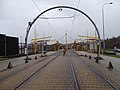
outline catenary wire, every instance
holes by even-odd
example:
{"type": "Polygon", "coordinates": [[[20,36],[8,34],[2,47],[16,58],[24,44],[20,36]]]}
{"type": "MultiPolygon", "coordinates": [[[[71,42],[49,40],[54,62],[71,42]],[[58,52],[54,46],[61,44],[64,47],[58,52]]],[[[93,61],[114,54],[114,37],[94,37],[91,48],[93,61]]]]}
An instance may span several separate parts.
{"type": "MultiPolygon", "coordinates": [[[[72,21],[71,33],[71,37],[72,35],[73,27],[76,15],[76,11],[75,11],[73,20],[72,21]]],[[[80,0],[79,0],[76,8],[78,8],[80,3],[80,0]]]]}
{"type": "MultiPolygon", "coordinates": [[[[53,32],[54,30],[54,33],[58,35],[58,34],[54,29],[50,23],[49,23],[47,19],[45,19],[47,23],[50,27],[53,32]]],[[[32,1],[39,11],[40,13],[41,11],[38,6],[34,0],[32,0],[32,1]]],[[[43,15],[42,15],[43,17],[45,16],[43,15]]]]}

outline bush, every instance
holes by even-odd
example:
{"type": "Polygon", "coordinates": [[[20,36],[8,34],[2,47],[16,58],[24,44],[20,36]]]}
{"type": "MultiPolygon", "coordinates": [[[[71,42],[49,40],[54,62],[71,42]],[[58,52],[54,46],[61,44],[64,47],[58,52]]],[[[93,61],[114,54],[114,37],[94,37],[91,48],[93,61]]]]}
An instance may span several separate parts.
{"type": "Polygon", "coordinates": [[[103,54],[110,55],[116,55],[116,53],[112,52],[103,52],[103,54]]]}

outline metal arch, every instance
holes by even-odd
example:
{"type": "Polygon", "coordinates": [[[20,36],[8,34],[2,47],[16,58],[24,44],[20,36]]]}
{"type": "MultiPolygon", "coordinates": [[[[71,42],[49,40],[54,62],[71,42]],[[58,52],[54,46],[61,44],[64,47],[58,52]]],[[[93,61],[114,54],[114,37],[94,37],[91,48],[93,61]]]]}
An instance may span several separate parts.
{"type": "MultiPolygon", "coordinates": [[[[93,21],[87,14],[80,10],[76,8],[68,6],[55,6],[57,7],[53,7],[46,10],[40,13],[33,21],[28,23],[27,31],[25,39],[25,47],[27,50],[27,40],[29,32],[32,26],[41,15],[48,11],[52,10],[53,9],[62,8],[66,8],[78,11],[79,12],[86,16],[91,22],[95,28],[96,32],[97,31],[99,42],[99,46],[98,53],[97,57],[100,57],[100,34],[96,25],[93,21]]],[[[26,52],[27,56],[28,59],[28,52],[26,52]]]]}

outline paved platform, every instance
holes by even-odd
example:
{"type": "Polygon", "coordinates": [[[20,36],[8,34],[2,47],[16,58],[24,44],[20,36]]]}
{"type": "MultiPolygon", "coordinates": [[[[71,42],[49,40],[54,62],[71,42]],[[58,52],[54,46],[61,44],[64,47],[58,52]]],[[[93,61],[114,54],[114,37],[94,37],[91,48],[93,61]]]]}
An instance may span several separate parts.
{"type": "MultiPolygon", "coordinates": [[[[25,62],[25,60],[23,60],[27,57],[23,56],[21,57],[15,58],[6,60],[0,61],[0,71],[6,70],[9,62],[11,62],[13,66],[14,67],[18,65],[26,63],[25,62]]],[[[35,57],[34,59],[35,55],[40,58],[42,58],[40,56],[42,55],[40,54],[36,54],[34,55],[29,55],[30,59],[31,58],[33,59],[28,61],[31,62],[35,62],[35,57]]],[[[55,53],[57,52],[52,51],[51,52],[47,52],[47,55],[50,55],[55,53]]]]}
{"type": "MultiPolygon", "coordinates": [[[[118,58],[107,56],[103,55],[99,55],[103,58],[103,60],[99,60],[102,66],[103,65],[105,67],[107,67],[109,63],[110,62],[111,62],[115,70],[120,71],[120,59],[118,58]]],[[[82,54],[85,55],[85,54],[89,56],[90,54],[93,58],[97,56],[97,54],[83,51],[74,51],[78,53],[78,54],[82,54]]]]}
{"type": "Polygon", "coordinates": [[[113,70],[112,71],[107,69],[107,68],[102,66],[102,65],[95,62],[94,62],[93,58],[92,60],[88,59],[88,57],[80,56],[71,51],[67,51],[66,55],[64,57],[63,54],[61,54],[56,58],[55,59],[56,55],[52,55],[52,56],[46,58],[41,62],[38,61],[35,63],[34,64],[30,63],[19,65],[19,66],[12,69],[10,69],[6,71],[0,72],[0,90],[116,90],[120,90],[120,72],[113,70]],[[77,85],[75,84],[75,79],[76,77],[77,85]],[[75,77],[72,70],[74,69],[75,77]],[[77,89],[76,88],[77,86],[78,84],[79,88],[77,89]],[[51,62],[48,64],[46,63],[51,62]]]}
{"type": "Polygon", "coordinates": [[[76,74],[78,78],[78,82],[80,86],[80,90],[113,90],[113,88],[102,78],[96,73],[94,72],[95,71],[90,68],[93,67],[91,64],[92,63],[94,65],[96,65],[94,68],[99,70],[104,69],[102,67],[98,68],[97,64],[98,66],[98,64],[95,63],[90,61],[91,60],[86,59],[86,57],[81,57],[80,55],[79,59],[76,54],[72,59],[73,59],[74,67],[76,71],[76,74]],[[91,67],[89,66],[90,64],[91,66],[91,67]]]}
{"type": "Polygon", "coordinates": [[[38,70],[41,68],[53,58],[56,56],[54,55],[50,56],[48,59],[48,57],[44,57],[42,60],[42,62],[40,58],[37,59],[39,60],[34,61],[36,60],[31,60],[34,62],[26,63],[25,63],[11,69],[8,69],[2,72],[0,72],[0,90],[15,90],[16,86],[17,86],[21,83],[28,78],[38,70]]]}

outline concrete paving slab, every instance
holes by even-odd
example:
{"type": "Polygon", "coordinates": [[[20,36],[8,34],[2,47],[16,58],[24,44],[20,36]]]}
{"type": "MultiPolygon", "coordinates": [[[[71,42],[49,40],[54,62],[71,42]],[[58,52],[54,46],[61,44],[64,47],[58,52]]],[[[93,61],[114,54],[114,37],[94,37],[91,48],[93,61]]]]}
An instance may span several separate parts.
{"type": "MultiPolygon", "coordinates": [[[[0,61],[0,71],[6,70],[9,63],[10,61],[13,66],[14,67],[21,64],[25,63],[25,59],[24,61],[25,57],[26,56],[22,56],[22,57],[15,58],[6,60],[0,61]]],[[[35,60],[35,56],[40,57],[41,57],[41,54],[36,54],[32,55],[29,55],[30,58],[32,58],[32,60],[35,60]]],[[[46,56],[47,54],[48,56],[53,54],[57,52],[52,51],[51,52],[47,52],[46,56]]],[[[31,62],[31,60],[28,61],[31,62]]]]}
{"type": "MultiPolygon", "coordinates": [[[[120,71],[120,59],[118,58],[108,56],[102,55],[100,56],[104,59],[103,60],[99,60],[99,61],[103,66],[107,67],[109,63],[110,62],[111,62],[115,70],[120,71]]],[[[83,51],[75,51],[79,54],[81,54],[86,55],[84,54],[91,55],[92,57],[96,57],[97,55],[97,54],[83,51]]]]}

